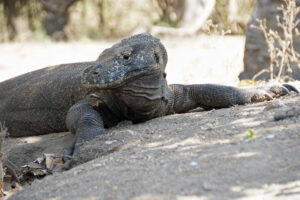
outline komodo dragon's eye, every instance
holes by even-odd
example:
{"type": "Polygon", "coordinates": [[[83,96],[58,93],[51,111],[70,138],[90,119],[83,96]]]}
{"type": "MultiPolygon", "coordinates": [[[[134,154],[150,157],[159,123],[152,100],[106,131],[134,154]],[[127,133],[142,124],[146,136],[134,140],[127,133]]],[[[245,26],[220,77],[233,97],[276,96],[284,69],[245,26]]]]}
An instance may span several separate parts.
{"type": "Polygon", "coordinates": [[[128,60],[129,60],[131,55],[131,51],[125,51],[127,52],[123,52],[121,55],[121,58],[127,61],[128,60]]]}
{"type": "Polygon", "coordinates": [[[129,59],[129,55],[123,55],[123,59],[128,60],[129,59]]]}

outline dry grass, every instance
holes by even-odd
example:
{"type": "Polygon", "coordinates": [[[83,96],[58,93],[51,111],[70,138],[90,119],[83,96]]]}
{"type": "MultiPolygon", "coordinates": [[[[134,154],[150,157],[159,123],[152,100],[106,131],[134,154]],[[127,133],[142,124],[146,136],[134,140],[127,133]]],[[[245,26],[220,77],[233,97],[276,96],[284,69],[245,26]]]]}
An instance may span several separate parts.
{"type": "Polygon", "coordinates": [[[278,9],[282,12],[282,19],[278,15],[276,19],[277,21],[278,28],[281,29],[282,34],[275,30],[269,29],[266,24],[266,20],[256,19],[259,24],[258,26],[252,26],[262,31],[264,35],[267,45],[270,58],[270,64],[269,69],[264,69],[255,75],[253,78],[254,79],[264,72],[269,72],[271,82],[275,78],[277,82],[284,74],[285,69],[288,72],[292,72],[291,63],[297,63],[300,67],[300,54],[295,51],[293,43],[295,37],[299,36],[300,34],[297,28],[298,23],[299,24],[300,20],[296,20],[297,15],[300,13],[300,6],[297,7],[295,0],[284,0],[285,5],[281,5],[278,9]],[[278,74],[276,76],[274,73],[274,68],[279,68],[278,74]]]}

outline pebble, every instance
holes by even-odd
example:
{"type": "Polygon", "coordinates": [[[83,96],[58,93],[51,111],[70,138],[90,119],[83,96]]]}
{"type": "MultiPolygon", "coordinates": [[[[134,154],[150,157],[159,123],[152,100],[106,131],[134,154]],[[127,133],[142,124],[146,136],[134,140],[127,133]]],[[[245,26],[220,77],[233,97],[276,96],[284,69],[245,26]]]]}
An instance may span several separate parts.
{"type": "Polygon", "coordinates": [[[146,134],[150,134],[150,135],[154,134],[154,131],[147,128],[146,127],[145,132],[146,134]]]}
{"type": "Polygon", "coordinates": [[[285,105],[281,100],[277,100],[269,102],[269,104],[263,109],[267,111],[270,110],[283,107],[286,107],[286,103],[285,105]]]}
{"type": "Polygon", "coordinates": [[[133,159],[137,159],[139,157],[135,155],[131,155],[130,158],[133,159]]]}
{"type": "Polygon", "coordinates": [[[209,191],[213,189],[211,187],[208,183],[204,182],[203,182],[202,186],[204,190],[209,191]]]}
{"type": "Polygon", "coordinates": [[[190,166],[197,166],[199,164],[197,162],[193,161],[190,163],[190,166]]]}
{"type": "Polygon", "coordinates": [[[102,164],[100,163],[95,163],[97,164],[93,164],[93,167],[102,167],[102,164]]]}
{"type": "Polygon", "coordinates": [[[271,134],[269,136],[268,134],[266,138],[269,139],[274,139],[275,137],[275,135],[271,134]]]}
{"type": "Polygon", "coordinates": [[[104,143],[109,145],[115,142],[118,142],[115,140],[111,140],[113,141],[104,141],[106,142],[104,143]]]}

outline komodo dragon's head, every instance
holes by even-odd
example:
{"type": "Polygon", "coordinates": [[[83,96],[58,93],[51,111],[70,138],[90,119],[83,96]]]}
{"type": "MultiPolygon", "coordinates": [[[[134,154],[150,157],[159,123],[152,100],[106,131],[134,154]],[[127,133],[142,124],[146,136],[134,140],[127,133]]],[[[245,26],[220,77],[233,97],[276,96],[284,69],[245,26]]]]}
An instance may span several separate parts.
{"type": "Polygon", "coordinates": [[[139,79],[142,77],[156,74],[160,77],[164,73],[167,61],[167,54],[165,49],[160,40],[150,35],[151,34],[139,34],[122,40],[122,41],[103,51],[96,61],[94,65],[88,67],[83,71],[81,81],[84,86],[101,89],[111,89],[120,87],[135,80],[139,79]]]}

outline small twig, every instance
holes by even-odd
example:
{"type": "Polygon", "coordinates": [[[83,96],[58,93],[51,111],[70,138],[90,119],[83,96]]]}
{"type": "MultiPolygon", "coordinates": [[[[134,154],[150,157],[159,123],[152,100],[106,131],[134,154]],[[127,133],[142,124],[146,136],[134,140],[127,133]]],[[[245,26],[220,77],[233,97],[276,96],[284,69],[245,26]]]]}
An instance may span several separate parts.
{"type": "Polygon", "coordinates": [[[20,170],[21,169],[8,159],[6,159],[6,163],[7,162],[15,169],[13,170],[17,170],[19,173],[20,170]]]}
{"type": "Polygon", "coordinates": [[[254,80],[262,74],[266,72],[270,72],[269,71],[268,69],[262,69],[262,70],[255,74],[252,78],[252,80],[254,80]]]}
{"type": "Polygon", "coordinates": [[[7,173],[11,175],[12,175],[12,177],[17,181],[15,182],[20,183],[19,179],[14,169],[7,165],[6,164],[4,168],[6,168],[7,173]]]}

